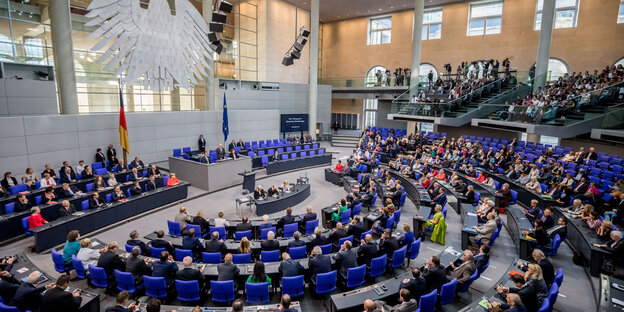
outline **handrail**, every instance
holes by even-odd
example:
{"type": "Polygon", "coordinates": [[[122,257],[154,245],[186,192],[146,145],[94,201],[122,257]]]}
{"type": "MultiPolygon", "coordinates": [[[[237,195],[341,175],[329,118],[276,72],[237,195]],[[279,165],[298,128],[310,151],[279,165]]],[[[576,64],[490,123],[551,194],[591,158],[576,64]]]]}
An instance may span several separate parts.
{"type": "MultiPolygon", "coordinates": [[[[508,77],[502,77],[504,78],[499,78],[484,85],[474,90],[467,94],[462,95],[459,97],[453,100],[447,102],[441,103],[426,102],[418,101],[414,103],[412,102],[408,102],[411,104],[453,104],[459,101],[463,101],[466,97],[473,95],[473,93],[480,91],[481,91],[485,88],[491,86],[491,85],[496,83],[501,82],[507,78],[508,77]]],[[[396,102],[400,97],[400,96],[393,100],[393,103],[397,103],[396,102]]]]}

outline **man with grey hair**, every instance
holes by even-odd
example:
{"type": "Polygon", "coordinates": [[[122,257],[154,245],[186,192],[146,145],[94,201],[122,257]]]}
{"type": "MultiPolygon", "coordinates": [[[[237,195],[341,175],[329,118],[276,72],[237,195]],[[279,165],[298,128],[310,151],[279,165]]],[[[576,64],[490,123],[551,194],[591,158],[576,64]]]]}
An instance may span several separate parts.
{"type": "Polygon", "coordinates": [[[223,255],[227,250],[227,248],[225,244],[222,240],[219,240],[219,233],[218,231],[214,231],[211,235],[211,239],[206,241],[205,242],[205,251],[211,253],[219,252],[223,255]]]}
{"type": "Polygon", "coordinates": [[[319,274],[326,273],[331,271],[331,258],[327,255],[323,255],[321,250],[319,246],[313,248],[311,256],[308,263],[311,274],[311,279],[314,284],[316,283],[316,275],[319,274]]]}
{"type": "Polygon", "coordinates": [[[520,296],[517,294],[511,293],[506,295],[506,299],[507,303],[506,305],[499,302],[495,302],[491,303],[488,300],[486,303],[488,307],[488,311],[496,307],[497,307],[504,311],[509,312],[522,312],[527,311],[523,305],[520,296]]]}
{"type": "Polygon", "coordinates": [[[126,241],[126,245],[136,246],[140,247],[141,253],[144,255],[150,255],[150,250],[146,243],[141,240],[140,241],[140,236],[138,231],[136,230],[132,230],[129,235],[130,239],[126,241]]]}
{"type": "Polygon", "coordinates": [[[304,273],[304,267],[300,264],[298,260],[292,259],[288,253],[284,252],[282,255],[282,260],[277,270],[281,273],[283,277],[293,277],[304,273]]]}
{"type": "Polygon", "coordinates": [[[472,228],[476,230],[477,236],[470,236],[469,239],[470,243],[478,248],[480,244],[489,244],[493,234],[497,230],[497,225],[495,220],[495,214],[490,212],[487,216],[487,222],[480,226],[472,226],[472,228]],[[479,241],[480,243],[475,242],[479,241]]]}
{"type": "Polygon", "coordinates": [[[272,230],[267,233],[267,240],[262,242],[261,243],[261,249],[266,251],[279,250],[280,246],[279,242],[274,240],[275,234],[272,230]]]}
{"type": "Polygon", "coordinates": [[[10,306],[14,306],[21,311],[31,310],[32,311],[38,311],[40,305],[42,300],[42,295],[43,291],[56,287],[54,283],[43,286],[38,287],[34,284],[37,284],[42,274],[38,271],[33,271],[27,278],[26,282],[20,285],[16,291],[15,295],[9,304],[10,306]]]}
{"type": "Polygon", "coordinates": [[[199,269],[199,270],[192,267],[193,260],[191,256],[187,256],[183,258],[183,262],[184,268],[176,272],[176,280],[187,281],[198,281],[200,289],[205,288],[205,282],[203,274],[204,271],[203,268],[199,269]]]}
{"type": "Polygon", "coordinates": [[[360,248],[357,250],[358,262],[361,264],[366,264],[369,268],[372,259],[378,256],[378,248],[377,243],[373,241],[371,234],[366,234],[364,238],[361,242],[360,248]]]}
{"type": "Polygon", "coordinates": [[[610,240],[603,244],[594,244],[594,246],[606,249],[612,253],[611,259],[607,259],[606,261],[612,261],[613,264],[618,265],[624,262],[623,256],[624,254],[624,241],[622,238],[622,231],[612,231],[610,234],[610,240]]]}
{"type": "Polygon", "coordinates": [[[455,264],[451,261],[450,266],[455,269],[451,273],[449,280],[457,278],[458,287],[468,282],[469,282],[471,275],[475,273],[476,269],[476,266],[473,261],[474,256],[473,252],[469,250],[464,250],[462,257],[463,263],[457,267],[455,267],[455,264]]]}
{"type": "Polygon", "coordinates": [[[127,258],[125,262],[126,268],[125,272],[131,273],[137,286],[142,284],[144,275],[151,276],[152,270],[149,264],[152,258],[140,259],[141,250],[139,246],[134,246],[131,251],[131,256],[127,258]]]}
{"type": "Polygon", "coordinates": [[[179,208],[179,213],[175,215],[174,221],[179,223],[180,227],[181,230],[183,234],[186,234],[186,229],[187,223],[192,221],[192,220],[191,216],[187,213],[187,209],[183,206],[179,208]]]}
{"type": "Polygon", "coordinates": [[[288,247],[290,248],[297,247],[305,246],[307,244],[301,240],[300,241],[301,235],[302,234],[298,231],[293,232],[293,236],[294,240],[293,240],[288,243],[288,247]]]}
{"type": "MultiPolygon", "coordinates": [[[[532,253],[533,258],[541,268],[543,277],[544,280],[549,287],[553,283],[555,275],[555,271],[554,267],[550,261],[546,257],[543,251],[539,249],[534,249],[532,253]]],[[[518,262],[518,264],[522,270],[526,272],[528,269],[528,263],[522,262],[518,262]]]]}
{"type": "Polygon", "coordinates": [[[579,199],[574,199],[572,205],[564,209],[565,212],[568,212],[574,215],[580,215],[584,208],[584,205],[583,205],[581,200],[579,199]]]}
{"type": "Polygon", "coordinates": [[[265,214],[262,218],[263,220],[263,222],[259,225],[258,226],[259,230],[266,229],[264,228],[269,228],[273,226],[271,222],[269,220],[269,216],[265,214]]]}

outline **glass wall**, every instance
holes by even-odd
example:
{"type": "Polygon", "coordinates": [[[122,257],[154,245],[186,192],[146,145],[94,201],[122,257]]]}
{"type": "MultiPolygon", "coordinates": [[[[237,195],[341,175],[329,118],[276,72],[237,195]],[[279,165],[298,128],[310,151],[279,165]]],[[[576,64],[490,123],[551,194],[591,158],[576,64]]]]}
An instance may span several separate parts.
{"type": "MultiPolygon", "coordinates": [[[[85,17],[90,0],[71,0],[72,29],[75,67],[79,108],[79,113],[108,112],[117,112],[119,105],[118,77],[113,76],[114,71],[104,70],[105,63],[96,63],[110,44],[96,51],[90,50],[100,39],[88,40],[88,35],[98,28],[84,26],[90,19],[85,17]]],[[[54,65],[49,15],[46,1],[0,0],[0,61],[37,64],[54,65]]],[[[229,14],[224,30],[224,49],[221,55],[214,55],[214,72],[216,78],[251,80],[257,80],[257,0],[230,1],[234,6],[233,12],[229,14]]],[[[200,110],[205,109],[204,81],[200,81],[192,90],[180,89],[159,92],[148,90],[141,84],[132,85],[123,90],[126,111],[159,111],[200,110]]],[[[198,9],[202,13],[201,1],[189,0],[198,9]]],[[[146,9],[149,1],[141,0],[142,9],[146,9]]]]}

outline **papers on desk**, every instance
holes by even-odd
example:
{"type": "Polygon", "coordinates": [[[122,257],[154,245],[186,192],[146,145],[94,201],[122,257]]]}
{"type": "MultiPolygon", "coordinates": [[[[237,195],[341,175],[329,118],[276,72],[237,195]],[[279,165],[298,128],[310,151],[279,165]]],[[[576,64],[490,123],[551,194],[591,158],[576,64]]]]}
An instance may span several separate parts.
{"type": "Polygon", "coordinates": [[[486,309],[490,308],[487,305],[487,301],[488,303],[487,299],[482,299],[479,303],[480,306],[486,309]]]}
{"type": "Polygon", "coordinates": [[[464,231],[468,232],[472,234],[475,234],[476,236],[477,233],[475,229],[467,227],[464,227],[464,231]]]}
{"type": "Polygon", "coordinates": [[[96,247],[97,246],[101,244],[97,241],[92,241],[92,247],[96,247]]]}
{"type": "Polygon", "coordinates": [[[470,216],[477,216],[476,213],[471,212],[467,212],[467,215],[470,216]]]}
{"type": "Polygon", "coordinates": [[[28,271],[29,271],[29,269],[25,267],[19,269],[15,272],[21,273],[19,274],[24,273],[28,271]]]}

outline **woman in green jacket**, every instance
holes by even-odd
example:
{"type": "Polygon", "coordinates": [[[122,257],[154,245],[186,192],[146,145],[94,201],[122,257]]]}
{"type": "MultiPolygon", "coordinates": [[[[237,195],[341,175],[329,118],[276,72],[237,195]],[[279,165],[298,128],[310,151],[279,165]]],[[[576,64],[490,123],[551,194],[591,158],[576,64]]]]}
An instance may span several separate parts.
{"type": "Polygon", "coordinates": [[[255,262],[252,275],[249,276],[246,282],[249,283],[263,283],[267,281],[268,285],[270,291],[271,284],[271,280],[268,275],[266,275],[265,271],[265,267],[263,263],[263,262],[259,260],[255,262]]]}
{"type": "Polygon", "coordinates": [[[342,212],[349,210],[345,199],[341,199],[340,206],[337,210],[338,211],[333,212],[331,216],[331,221],[334,222],[339,222],[341,219],[342,212]]]}

